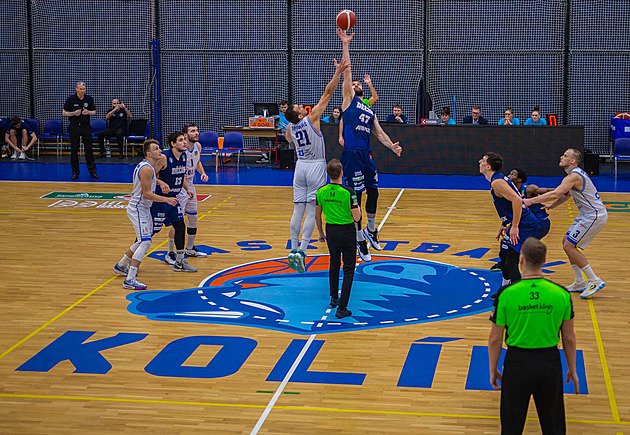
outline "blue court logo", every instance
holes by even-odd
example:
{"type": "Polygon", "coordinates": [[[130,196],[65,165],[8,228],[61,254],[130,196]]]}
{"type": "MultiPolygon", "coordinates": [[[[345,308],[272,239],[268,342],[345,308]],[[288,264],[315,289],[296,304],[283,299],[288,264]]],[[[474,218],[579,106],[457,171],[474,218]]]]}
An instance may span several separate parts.
{"type": "Polygon", "coordinates": [[[130,312],[153,320],[242,325],[308,335],[315,333],[327,333],[396,326],[407,324],[429,322],[471,315],[489,311],[493,305],[490,296],[500,285],[500,273],[477,269],[465,269],[441,263],[407,257],[374,255],[371,262],[357,264],[348,308],[352,311],[353,316],[338,320],[334,315],[336,310],[329,307],[328,255],[307,257],[306,272],[302,275],[290,269],[286,258],[271,259],[240,265],[217,273],[205,279],[198,288],[173,291],[141,291],[128,294],[130,312]]]}

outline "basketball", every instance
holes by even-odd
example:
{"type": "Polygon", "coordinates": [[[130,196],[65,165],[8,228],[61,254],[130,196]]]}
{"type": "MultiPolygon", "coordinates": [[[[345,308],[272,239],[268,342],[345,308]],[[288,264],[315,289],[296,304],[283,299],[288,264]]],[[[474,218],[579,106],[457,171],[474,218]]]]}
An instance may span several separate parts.
{"type": "Polygon", "coordinates": [[[617,119],[630,119],[630,112],[616,112],[614,118],[617,119]]]}
{"type": "Polygon", "coordinates": [[[341,30],[345,30],[347,31],[351,29],[355,26],[356,22],[356,15],[351,10],[345,9],[337,13],[336,21],[337,25],[341,30]]]}

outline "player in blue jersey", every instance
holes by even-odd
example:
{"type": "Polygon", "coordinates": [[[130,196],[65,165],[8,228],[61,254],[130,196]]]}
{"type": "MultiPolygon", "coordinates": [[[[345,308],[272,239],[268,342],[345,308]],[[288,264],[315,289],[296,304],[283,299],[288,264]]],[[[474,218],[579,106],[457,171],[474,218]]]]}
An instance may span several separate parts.
{"type": "MultiPolygon", "coordinates": [[[[536,197],[537,196],[553,190],[552,188],[543,188],[531,183],[527,183],[528,175],[524,169],[518,168],[514,168],[508,175],[509,180],[514,184],[523,199],[536,197]]],[[[550,232],[550,224],[549,215],[542,204],[534,204],[528,207],[537,219],[539,226],[539,228],[535,238],[541,240],[550,232]]]]}
{"type": "MultiPolygon", "coordinates": [[[[188,186],[186,178],[186,149],[187,139],[185,134],[180,131],[168,135],[168,142],[171,148],[163,151],[160,166],[156,168],[158,175],[156,194],[171,197],[175,197],[186,192],[189,198],[193,197],[194,193],[188,186]]],[[[184,258],[186,228],[182,209],[179,203],[175,206],[165,203],[154,202],[151,208],[154,225],[154,233],[159,232],[163,225],[168,226],[172,225],[175,231],[176,260],[172,270],[180,272],[196,272],[197,268],[190,266],[184,258]]]]}
{"type": "MultiPolygon", "coordinates": [[[[351,66],[344,71],[342,113],[343,125],[343,136],[344,148],[340,159],[344,170],[345,184],[356,192],[360,205],[362,192],[366,191],[367,196],[365,208],[367,216],[367,228],[363,231],[361,220],[357,224],[357,245],[361,259],[369,262],[371,259],[366,240],[378,251],[382,249],[378,241],[378,233],[375,222],[378,194],[378,174],[371,153],[370,138],[373,131],[382,144],[392,150],[399,157],[402,151],[398,141],[394,143],[381,127],[373,110],[361,100],[362,88],[361,82],[352,80],[351,66]]],[[[337,33],[343,44],[343,58],[350,63],[349,44],[354,34],[350,34],[337,28],[337,33]]]]}
{"type": "Polygon", "coordinates": [[[479,161],[479,170],[490,183],[493,203],[501,221],[501,226],[496,240],[502,240],[500,253],[503,284],[514,283],[521,279],[519,268],[519,256],[522,244],[528,237],[534,237],[538,230],[538,223],[532,212],[523,204],[523,200],[514,185],[506,176],[499,172],[503,164],[502,158],[498,153],[488,152],[479,161]]]}

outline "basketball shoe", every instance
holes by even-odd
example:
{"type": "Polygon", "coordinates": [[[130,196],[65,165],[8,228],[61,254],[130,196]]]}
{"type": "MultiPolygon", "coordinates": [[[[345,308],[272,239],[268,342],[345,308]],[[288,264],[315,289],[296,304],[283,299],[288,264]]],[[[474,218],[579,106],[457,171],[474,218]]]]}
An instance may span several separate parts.
{"type": "Polygon", "coordinates": [[[382,250],[382,248],[380,244],[379,245],[378,234],[378,230],[373,231],[375,232],[370,231],[367,227],[362,230],[362,232],[364,237],[370,244],[375,250],[380,251],[382,250]]]}
{"type": "Polygon", "coordinates": [[[303,250],[299,249],[295,255],[297,259],[297,268],[296,270],[300,273],[304,273],[305,271],[305,261],[306,255],[303,250]]]}
{"type": "Polygon", "coordinates": [[[181,262],[176,262],[174,266],[173,265],[173,270],[176,272],[197,272],[197,268],[189,265],[187,261],[184,259],[182,259],[181,262]]]}
{"type": "Polygon", "coordinates": [[[587,298],[591,296],[595,293],[604,288],[606,284],[605,282],[598,278],[596,281],[589,282],[588,284],[588,288],[585,290],[580,294],[580,298],[587,298]]]}
{"type": "Polygon", "coordinates": [[[208,254],[199,250],[196,246],[192,245],[194,246],[190,249],[186,249],[184,254],[190,257],[198,257],[202,258],[207,256],[208,254]]]}
{"type": "Polygon", "coordinates": [[[165,254],[164,259],[165,262],[170,265],[175,265],[176,263],[176,256],[174,252],[167,252],[169,253],[165,254]]]}
{"type": "Polygon", "coordinates": [[[132,279],[125,279],[122,285],[125,289],[136,290],[143,290],[147,288],[147,286],[141,282],[137,281],[138,280],[134,278],[132,279]]]}
{"type": "Polygon", "coordinates": [[[128,276],[127,275],[129,271],[129,266],[121,267],[117,262],[113,268],[113,269],[116,274],[124,276],[128,276]]]}
{"type": "Polygon", "coordinates": [[[585,281],[575,281],[570,285],[565,288],[570,292],[582,292],[586,290],[589,284],[585,281]]]}
{"type": "Polygon", "coordinates": [[[291,269],[297,271],[298,269],[298,263],[299,261],[297,257],[297,251],[296,249],[292,249],[288,255],[288,258],[287,256],[289,266],[291,269]]]}
{"type": "Polygon", "coordinates": [[[357,243],[357,247],[359,255],[360,258],[365,262],[370,262],[372,258],[368,248],[367,243],[364,239],[363,241],[358,241],[357,243]]]}

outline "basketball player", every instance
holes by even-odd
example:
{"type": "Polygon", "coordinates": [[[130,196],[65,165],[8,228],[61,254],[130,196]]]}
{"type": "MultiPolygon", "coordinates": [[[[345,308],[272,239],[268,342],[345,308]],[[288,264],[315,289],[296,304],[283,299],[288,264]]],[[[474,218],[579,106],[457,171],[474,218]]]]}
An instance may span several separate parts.
{"type": "Polygon", "coordinates": [[[286,110],[285,115],[289,123],[286,134],[286,138],[289,143],[294,142],[297,157],[297,161],[293,180],[294,204],[294,209],[290,224],[291,236],[291,251],[288,257],[290,267],[300,273],[304,273],[305,267],[306,250],[315,226],[315,203],[317,190],[326,183],[326,168],[325,145],[320,126],[320,119],[339,83],[341,75],[349,66],[349,61],[344,59],[339,63],[334,59],[335,72],[318,103],[312,109],[309,115],[302,105],[291,104],[286,110]],[[304,217],[304,222],[302,226],[302,237],[298,250],[298,241],[300,237],[300,226],[304,217]]]}
{"type": "Polygon", "coordinates": [[[127,207],[127,214],[134,228],[136,235],[136,241],[113,268],[116,273],[127,277],[122,284],[124,288],[132,290],[145,290],[147,286],[136,279],[139,266],[149,249],[153,233],[153,222],[150,210],[153,202],[165,203],[171,206],[177,206],[177,198],[161,196],[154,193],[156,186],[156,178],[155,167],[163,158],[159,144],[156,140],[151,139],[144,142],[143,147],[145,159],[136,166],[133,175],[133,185],[132,194],[127,207]]]}
{"type": "MultiPolygon", "coordinates": [[[[378,176],[374,162],[371,155],[370,138],[373,130],[380,142],[400,157],[402,150],[398,142],[394,143],[383,130],[373,110],[364,103],[358,95],[362,95],[362,88],[361,81],[352,81],[351,66],[344,72],[342,112],[344,148],[340,159],[344,170],[345,184],[356,192],[360,205],[363,190],[367,192],[367,197],[365,209],[367,216],[367,228],[363,231],[361,220],[357,224],[357,244],[359,255],[363,261],[371,261],[371,256],[367,244],[366,239],[374,249],[379,251],[382,249],[378,241],[378,233],[375,222],[378,194],[378,176]]],[[[350,63],[349,44],[354,34],[350,34],[337,28],[337,33],[343,44],[343,59],[350,63]]]]}
{"type": "MultiPolygon", "coordinates": [[[[168,142],[171,148],[163,152],[164,158],[161,165],[155,169],[158,174],[156,193],[164,196],[182,198],[181,193],[188,194],[189,199],[193,197],[194,193],[188,186],[186,178],[186,135],[180,131],[168,135],[168,142]]],[[[184,258],[185,240],[186,227],[184,223],[183,212],[180,205],[173,206],[161,203],[155,203],[150,207],[154,222],[154,233],[160,232],[162,225],[167,226],[173,225],[174,231],[174,239],[176,250],[176,258],[173,270],[179,272],[196,272],[197,268],[190,266],[184,258]]]]}
{"type": "MultiPolygon", "coordinates": [[[[514,168],[508,175],[508,179],[514,184],[522,198],[531,198],[553,190],[555,190],[550,188],[542,188],[534,184],[527,183],[528,175],[524,169],[518,168],[514,168]]],[[[533,237],[541,241],[550,231],[550,223],[549,216],[544,207],[539,204],[534,204],[528,207],[537,219],[539,226],[537,234],[533,237]]]]}
{"type": "Polygon", "coordinates": [[[488,152],[479,161],[479,172],[484,175],[490,183],[492,198],[497,212],[502,223],[496,240],[502,240],[500,255],[503,280],[502,285],[506,285],[510,283],[515,283],[521,279],[519,268],[519,256],[522,244],[528,237],[534,237],[538,230],[538,223],[532,212],[523,205],[523,200],[514,185],[506,176],[499,172],[503,164],[502,158],[498,153],[488,152]]]}
{"type": "MultiPolygon", "coordinates": [[[[187,234],[188,236],[185,254],[190,257],[206,257],[207,254],[197,249],[194,244],[196,236],[198,220],[197,211],[198,206],[196,192],[194,185],[194,180],[195,170],[200,173],[202,182],[208,181],[208,177],[200,161],[201,153],[200,144],[197,142],[199,138],[199,132],[197,126],[191,123],[184,126],[182,131],[186,136],[186,174],[187,184],[193,193],[193,197],[189,199],[185,192],[181,192],[178,198],[180,205],[187,217],[187,234]]],[[[165,257],[165,262],[171,265],[175,264],[174,240],[175,228],[171,228],[169,232],[168,243],[168,252],[165,257]]]]}
{"type": "Polygon", "coordinates": [[[580,292],[580,298],[588,298],[598,291],[605,287],[606,283],[596,276],[584,255],[578,248],[585,249],[607,222],[607,211],[595,187],[585,171],[577,166],[582,160],[582,155],[577,149],[569,148],[561,155],[559,165],[568,174],[557,188],[542,195],[524,200],[526,206],[556,200],[546,209],[552,209],[563,203],[571,196],[580,212],[563,238],[563,247],[568,257],[576,279],[566,290],[572,292],[580,292]],[[582,273],[587,276],[588,282],[584,280],[582,273]]]}

